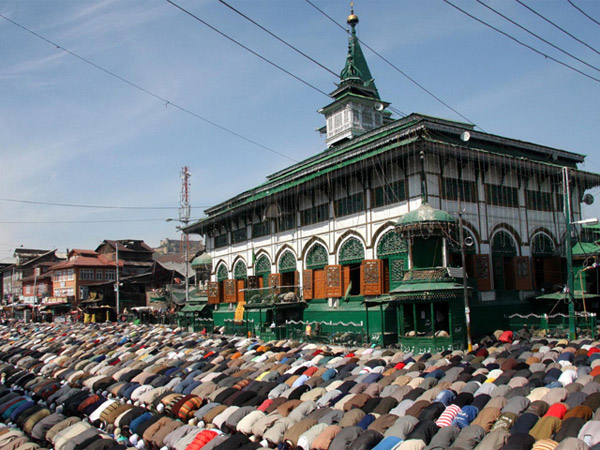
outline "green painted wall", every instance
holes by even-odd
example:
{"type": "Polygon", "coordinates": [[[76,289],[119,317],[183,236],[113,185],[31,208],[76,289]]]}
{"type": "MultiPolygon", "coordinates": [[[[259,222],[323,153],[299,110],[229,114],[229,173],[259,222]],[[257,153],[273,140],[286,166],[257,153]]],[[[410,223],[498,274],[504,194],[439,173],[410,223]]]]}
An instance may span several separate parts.
{"type": "Polygon", "coordinates": [[[413,242],[412,251],[413,268],[419,269],[435,267],[439,267],[443,265],[443,240],[438,237],[434,237],[426,238],[416,237],[413,242]]]}

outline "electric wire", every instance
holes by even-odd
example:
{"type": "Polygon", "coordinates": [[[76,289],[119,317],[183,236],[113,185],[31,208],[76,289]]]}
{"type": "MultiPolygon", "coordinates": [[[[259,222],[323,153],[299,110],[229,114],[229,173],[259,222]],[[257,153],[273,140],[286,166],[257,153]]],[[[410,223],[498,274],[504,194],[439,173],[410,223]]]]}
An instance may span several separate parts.
{"type": "Polygon", "coordinates": [[[512,36],[511,35],[476,17],[465,10],[459,7],[448,0],[441,0],[466,15],[476,21],[487,27],[492,29],[497,32],[512,40],[522,46],[536,53],[586,77],[596,82],[600,82],[600,79],[592,76],[574,67],[551,56],[542,52],[512,36]]]}
{"type": "Polygon", "coordinates": [[[578,38],[563,28],[544,16],[520,0],[514,0],[518,3],[527,9],[534,14],[561,31],[565,34],[569,36],[573,39],[585,46],[596,53],[600,55],[600,52],[590,45],[584,41],[578,38]]]}
{"type": "MultiPolygon", "coordinates": [[[[468,122],[476,126],[485,132],[480,126],[476,125],[474,121],[471,120],[437,96],[423,85],[403,71],[398,67],[363,41],[357,37],[357,39],[362,45],[368,49],[411,82],[430,96],[447,108],[468,122]]],[[[309,0],[305,0],[307,3],[345,32],[348,33],[348,31],[334,19],[309,0]]]]}
{"type": "MultiPolygon", "coordinates": [[[[81,204],[36,201],[28,200],[5,198],[0,198],[0,201],[15,203],[19,203],[39,205],[81,208],[100,209],[111,209],[134,210],[171,210],[180,208],[180,206],[156,206],[152,207],[140,206],[127,206],[105,205],[81,204]]],[[[207,208],[213,205],[197,205],[190,208],[207,208]]]]}
{"type": "MultiPolygon", "coordinates": [[[[125,219],[103,220],[84,220],[62,221],[0,221],[0,224],[86,224],[109,223],[114,223],[137,222],[143,222],[156,221],[165,222],[165,218],[148,218],[146,219],[125,219]]],[[[195,220],[200,220],[198,219],[190,219],[190,221],[195,220]]]]}
{"type": "Polygon", "coordinates": [[[1,14],[0,17],[5,20],[62,51],[99,70],[110,76],[115,78],[128,85],[160,101],[167,106],[171,106],[208,124],[225,132],[256,146],[294,162],[298,162],[297,160],[285,154],[258,142],[215,122],[208,119],[153,92],[115,73],[72,51],[65,48],[53,41],[47,38],[19,23],[1,14]]]}
{"type": "Polygon", "coordinates": [[[532,36],[540,40],[548,45],[564,54],[589,67],[599,72],[600,72],[599,68],[593,65],[588,63],[567,51],[559,47],[540,36],[526,28],[490,6],[485,3],[481,0],[476,0],[476,2],[513,24],[532,36]]]}
{"type": "Polygon", "coordinates": [[[233,38],[210,24],[188,10],[177,4],[171,0],[165,0],[165,1],[191,17],[214,31],[232,42],[236,44],[265,62],[290,76],[300,82],[322,94],[328,97],[330,96],[328,94],[312,84],[294,74],[253,50],[233,38]]]}
{"type": "Polygon", "coordinates": [[[600,22],[595,19],[588,14],[583,10],[572,2],[571,0],[567,0],[569,4],[570,4],[577,10],[586,17],[590,20],[598,25],[600,25],[600,22]]]}
{"type": "Polygon", "coordinates": [[[290,44],[269,30],[264,27],[248,16],[227,3],[223,0],[217,0],[222,4],[261,29],[291,49],[320,67],[339,79],[340,75],[314,59],[294,46],[290,44]]]}

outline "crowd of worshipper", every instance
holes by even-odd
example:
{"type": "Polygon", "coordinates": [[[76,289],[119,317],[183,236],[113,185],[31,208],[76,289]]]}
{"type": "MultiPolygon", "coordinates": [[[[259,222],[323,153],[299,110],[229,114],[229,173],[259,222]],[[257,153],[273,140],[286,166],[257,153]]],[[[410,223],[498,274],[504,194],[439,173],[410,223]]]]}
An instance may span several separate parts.
{"type": "Polygon", "coordinates": [[[303,450],[501,450],[567,450],[600,449],[600,342],[584,339],[572,341],[538,338],[512,340],[510,333],[498,332],[475,344],[472,352],[459,350],[416,354],[392,348],[351,348],[286,340],[265,342],[252,338],[202,335],[175,328],[109,323],[105,324],[20,324],[0,327],[0,450],[31,450],[42,448],[69,450],[171,449],[176,450],[256,450],[260,449],[303,450]]]}

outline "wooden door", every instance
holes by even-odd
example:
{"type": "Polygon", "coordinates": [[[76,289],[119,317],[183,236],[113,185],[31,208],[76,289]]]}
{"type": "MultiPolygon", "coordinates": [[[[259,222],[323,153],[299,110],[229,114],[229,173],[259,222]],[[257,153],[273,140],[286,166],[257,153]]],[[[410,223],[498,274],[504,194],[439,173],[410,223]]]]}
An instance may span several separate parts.
{"type": "Polygon", "coordinates": [[[343,296],[342,287],[342,266],[338,265],[329,265],[325,267],[326,283],[326,297],[339,298],[343,296]]]}
{"type": "Polygon", "coordinates": [[[244,294],[243,289],[245,289],[245,280],[243,279],[234,280],[236,281],[236,301],[239,302],[245,302],[245,298],[244,294]]]}
{"type": "Polygon", "coordinates": [[[325,269],[318,269],[313,271],[313,298],[318,299],[322,299],[327,298],[326,279],[325,273],[325,269]]]}
{"type": "Polygon", "coordinates": [[[211,304],[217,304],[220,302],[219,289],[219,282],[213,282],[211,281],[207,283],[207,289],[208,303],[211,304]]]}
{"type": "Polygon", "coordinates": [[[382,295],[382,269],[383,265],[381,260],[364,260],[361,265],[360,269],[361,291],[361,295],[366,296],[382,295]]]}
{"type": "Polygon", "coordinates": [[[305,300],[311,300],[313,297],[313,270],[307,269],[303,271],[303,296],[305,300]]]}

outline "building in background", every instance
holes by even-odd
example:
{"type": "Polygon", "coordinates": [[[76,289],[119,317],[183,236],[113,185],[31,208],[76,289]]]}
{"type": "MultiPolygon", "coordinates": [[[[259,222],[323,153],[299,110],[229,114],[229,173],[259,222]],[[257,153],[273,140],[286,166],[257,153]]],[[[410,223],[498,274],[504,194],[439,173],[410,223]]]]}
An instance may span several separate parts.
{"type": "MultiPolygon", "coordinates": [[[[166,239],[161,240],[159,246],[153,249],[155,253],[155,257],[159,255],[184,253],[185,249],[186,241],[166,238],[166,239]]],[[[200,240],[188,240],[188,254],[193,255],[201,253],[204,249],[204,243],[200,240]]]]}

